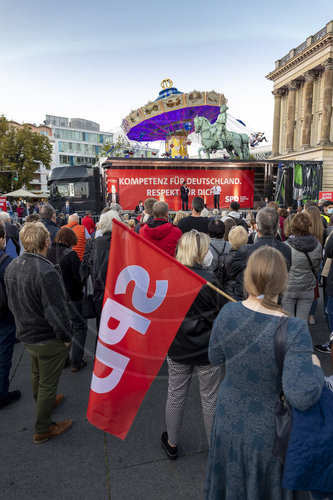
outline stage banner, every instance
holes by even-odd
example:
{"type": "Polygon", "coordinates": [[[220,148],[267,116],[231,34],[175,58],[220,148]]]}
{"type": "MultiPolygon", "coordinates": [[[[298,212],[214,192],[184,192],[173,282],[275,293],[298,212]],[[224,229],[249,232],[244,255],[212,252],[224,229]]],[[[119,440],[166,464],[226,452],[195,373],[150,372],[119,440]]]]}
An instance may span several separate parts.
{"type": "Polygon", "coordinates": [[[232,201],[239,201],[241,208],[252,208],[254,191],[254,170],[177,170],[167,169],[163,170],[141,169],[110,169],[106,171],[108,190],[112,184],[107,179],[119,179],[119,202],[124,210],[133,210],[139,202],[151,197],[167,202],[171,210],[179,210],[181,206],[180,189],[185,180],[189,189],[189,203],[196,196],[202,196],[209,209],[214,207],[214,201],[212,191],[215,181],[221,186],[220,208],[227,208],[232,201]]]}
{"type": "Polygon", "coordinates": [[[151,384],[158,373],[170,346],[188,310],[206,281],[120,222],[114,220],[103,308],[101,318],[87,414],[88,420],[95,426],[120,438],[125,439],[137,412],[151,384]]]}
{"type": "Polygon", "coordinates": [[[7,210],[6,197],[0,197],[0,211],[7,212],[7,210]]]}

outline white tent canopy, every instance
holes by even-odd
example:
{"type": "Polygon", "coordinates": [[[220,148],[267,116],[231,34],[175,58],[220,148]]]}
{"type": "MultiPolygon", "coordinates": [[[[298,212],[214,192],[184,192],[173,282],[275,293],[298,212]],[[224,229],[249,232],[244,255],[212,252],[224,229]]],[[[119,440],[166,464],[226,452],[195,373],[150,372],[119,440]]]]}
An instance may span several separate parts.
{"type": "Polygon", "coordinates": [[[23,189],[19,189],[15,191],[14,191],[4,194],[4,196],[16,198],[40,198],[45,196],[43,196],[34,194],[31,192],[27,190],[23,189]]]}

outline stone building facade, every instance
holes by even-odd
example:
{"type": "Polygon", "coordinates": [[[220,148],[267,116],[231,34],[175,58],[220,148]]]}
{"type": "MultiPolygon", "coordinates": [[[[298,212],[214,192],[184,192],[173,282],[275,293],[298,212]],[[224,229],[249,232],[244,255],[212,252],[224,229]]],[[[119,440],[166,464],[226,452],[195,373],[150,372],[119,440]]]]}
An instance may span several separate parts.
{"type": "Polygon", "coordinates": [[[275,63],[275,69],[265,77],[274,83],[273,95],[275,100],[273,130],[272,158],[277,160],[306,161],[323,161],[323,190],[333,190],[333,119],[332,115],[333,95],[333,21],[329,21],[326,26],[301,44],[275,63]]]}

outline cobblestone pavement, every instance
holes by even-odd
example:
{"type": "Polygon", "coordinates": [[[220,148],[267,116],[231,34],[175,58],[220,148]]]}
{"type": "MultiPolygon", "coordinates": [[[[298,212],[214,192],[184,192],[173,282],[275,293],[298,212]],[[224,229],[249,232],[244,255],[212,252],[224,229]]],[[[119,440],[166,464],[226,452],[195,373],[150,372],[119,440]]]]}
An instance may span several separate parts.
{"type": "MultiPolygon", "coordinates": [[[[59,392],[65,393],[65,402],[54,411],[54,421],[60,421],[70,418],[74,421],[72,428],[62,436],[38,446],[34,445],[32,440],[35,409],[29,378],[29,356],[22,344],[16,344],[11,375],[11,390],[20,389],[22,393],[21,400],[0,411],[0,444],[1,456],[0,479],[0,499],[69,500],[95,499],[136,500],[164,500],[181,498],[200,499],[202,495],[208,448],[204,432],[197,381],[192,384],[188,399],[178,460],[174,462],[168,460],[160,445],[160,434],[165,429],[164,418],[164,408],[167,391],[167,369],[165,363],[149,390],[126,440],[122,441],[95,428],[86,420],[86,413],[93,360],[89,352],[94,346],[95,336],[94,323],[90,321],[86,352],[89,365],[77,373],[72,373],[67,367],[64,371],[59,384],[59,392]]],[[[320,303],[316,315],[317,324],[310,328],[314,344],[323,342],[327,339],[328,331],[323,315],[322,307],[320,303]]],[[[319,354],[326,376],[333,373],[330,356],[326,354],[319,354]]]]}

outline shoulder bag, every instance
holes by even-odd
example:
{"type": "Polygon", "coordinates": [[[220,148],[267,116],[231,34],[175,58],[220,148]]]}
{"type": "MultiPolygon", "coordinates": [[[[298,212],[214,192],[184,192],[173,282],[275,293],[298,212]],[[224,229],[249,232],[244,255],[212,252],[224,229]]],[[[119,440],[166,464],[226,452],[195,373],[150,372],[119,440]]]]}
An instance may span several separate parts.
{"type": "MultiPolygon", "coordinates": [[[[281,464],[284,464],[292,425],[292,409],[285,397],[282,390],[275,404],[275,437],[273,449],[273,455],[279,460],[281,464]]],[[[286,342],[287,337],[288,317],[283,317],[280,321],[279,325],[275,333],[274,340],[274,352],[280,378],[282,379],[283,365],[286,352],[287,340],[286,342]]]]}
{"type": "Polygon", "coordinates": [[[89,293],[88,290],[88,278],[85,282],[84,291],[84,295],[82,307],[82,313],[83,317],[87,319],[92,318],[96,318],[97,316],[95,305],[93,297],[93,294],[89,293]]]}

